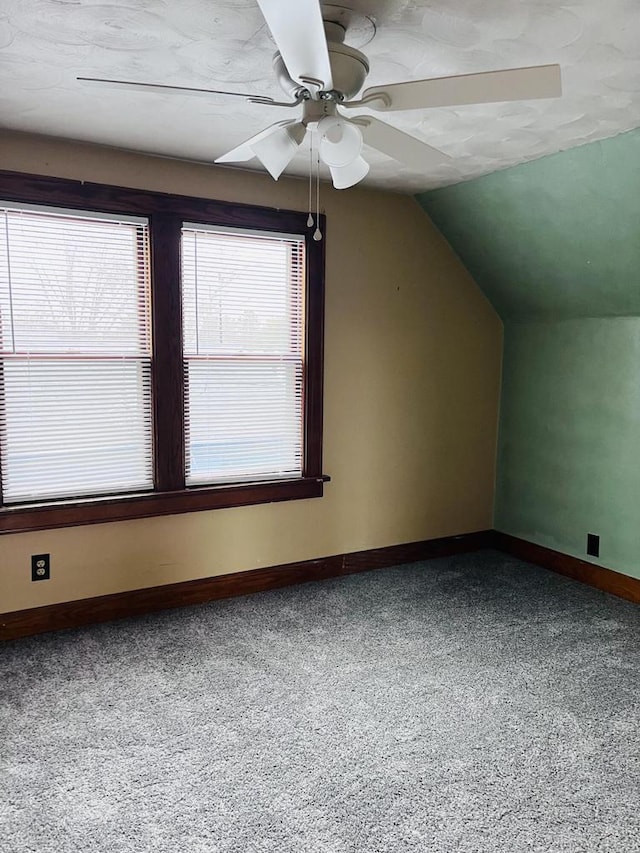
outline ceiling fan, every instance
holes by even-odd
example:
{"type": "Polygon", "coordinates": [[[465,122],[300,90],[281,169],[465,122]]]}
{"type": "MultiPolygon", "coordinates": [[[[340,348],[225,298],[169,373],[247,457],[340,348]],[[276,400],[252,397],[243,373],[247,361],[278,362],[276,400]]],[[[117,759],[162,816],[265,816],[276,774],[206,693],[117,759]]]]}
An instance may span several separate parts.
{"type": "Polygon", "coordinates": [[[340,190],[355,185],[367,175],[370,167],[362,155],[363,143],[421,172],[449,159],[448,155],[385,122],[366,114],[351,116],[351,110],[362,108],[378,112],[411,110],[482,103],[557,97],[561,95],[560,65],[547,65],[404,82],[368,88],[355,100],[369,72],[369,60],[360,50],[345,44],[345,36],[365,20],[375,30],[372,20],[353,10],[312,0],[256,0],[278,49],[273,60],[273,68],[279,84],[291,99],[285,102],[266,97],[216,90],[81,77],[76,79],[85,82],[121,86],[146,91],[239,96],[258,104],[302,109],[297,119],[276,122],[217,159],[215,163],[241,163],[256,157],[276,181],[292,160],[309,131],[316,135],[318,156],[330,171],[334,187],[340,190]]]}

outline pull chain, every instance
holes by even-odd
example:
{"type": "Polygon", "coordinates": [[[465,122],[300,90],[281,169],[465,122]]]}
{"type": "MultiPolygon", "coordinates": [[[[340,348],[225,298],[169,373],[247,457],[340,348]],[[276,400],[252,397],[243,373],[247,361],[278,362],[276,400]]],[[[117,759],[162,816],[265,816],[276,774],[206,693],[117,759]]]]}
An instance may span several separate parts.
{"type": "Polygon", "coordinates": [[[309,213],[307,221],[307,226],[312,229],[314,222],[312,211],[312,187],[313,165],[313,133],[310,131],[310,148],[309,171],[309,194],[308,207],[309,213]]]}
{"type": "Polygon", "coordinates": [[[319,218],[320,214],[319,207],[320,181],[320,159],[319,148],[317,152],[316,167],[316,229],[313,235],[313,239],[316,241],[322,240],[322,233],[319,228],[319,218]]]}

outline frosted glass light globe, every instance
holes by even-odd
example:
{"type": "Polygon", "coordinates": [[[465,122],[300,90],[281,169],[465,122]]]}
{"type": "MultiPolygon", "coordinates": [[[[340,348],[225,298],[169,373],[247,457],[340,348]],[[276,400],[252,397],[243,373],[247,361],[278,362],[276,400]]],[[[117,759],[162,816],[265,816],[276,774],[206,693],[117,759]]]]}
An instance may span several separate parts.
{"type": "Polygon", "coordinates": [[[334,116],[327,116],[319,121],[317,128],[319,137],[319,151],[321,159],[326,165],[337,168],[347,166],[359,157],[363,143],[362,134],[359,128],[355,125],[342,118],[334,116]]]}

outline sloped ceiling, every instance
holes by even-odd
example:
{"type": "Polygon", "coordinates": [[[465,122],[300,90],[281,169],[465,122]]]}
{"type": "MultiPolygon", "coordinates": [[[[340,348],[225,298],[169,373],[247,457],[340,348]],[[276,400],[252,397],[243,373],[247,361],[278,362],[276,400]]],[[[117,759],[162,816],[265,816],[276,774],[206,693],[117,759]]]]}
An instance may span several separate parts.
{"type": "Polygon", "coordinates": [[[640,315],[640,129],[604,141],[596,142],[460,184],[420,195],[419,201],[457,253],[504,320],[556,319],[640,315]]]}
{"type": "MultiPolygon", "coordinates": [[[[0,5],[0,127],[105,144],[169,156],[210,162],[269,124],[293,116],[289,110],[214,95],[203,97],[86,88],[75,80],[80,75],[247,92],[283,98],[270,67],[274,46],[255,0],[1,0],[0,5]]],[[[365,154],[372,165],[366,184],[413,193],[467,179],[593,140],[612,136],[640,125],[640,17],[636,0],[384,0],[343,0],[343,4],[371,17],[376,23],[375,37],[367,44],[355,39],[370,59],[369,85],[549,63],[562,65],[563,98],[412,111],[385,115],[391,123],[449,154],[452,160],[421,172],[368,149],[365,154]]],[[[292,161],[288,174],[307,175],[308,153],[303,151],[292,161]]]]}

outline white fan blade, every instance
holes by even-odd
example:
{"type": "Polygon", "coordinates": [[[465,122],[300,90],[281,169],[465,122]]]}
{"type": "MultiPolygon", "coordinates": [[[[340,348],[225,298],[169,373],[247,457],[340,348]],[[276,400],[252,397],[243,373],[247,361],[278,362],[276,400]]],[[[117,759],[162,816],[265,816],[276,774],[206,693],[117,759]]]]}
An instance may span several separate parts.
{"type": "Polygon", "coordinates": [[[421,109],[425,108],[558,97],[562,94],[560,65],[547,65],[524,68],[413,81],[370,88],[364,91],[358,104],[342,103],[343,107],[364,105],[376,111],[421,109]]]}
{"type": "Polygon", "coordinates": [[[321,81],[325,90],[332,89],[332,74],[319,0],[257,0],[264,17],[291,78],[303,83],[303,78],[311,78],[321,81]]]}
{"type": "Polygon", "coordinates": [[[187,87],[183,87],[160,84],[84,77],[77,77],[76,80],[84,84],[90,84],[92,88],[102,87],[103,88],[126,89],[136,91],[163,93],[179,93],[187,95],[220,95],[235,96],[244,98],[263,97],[244,93],[187,87]]]}
{"type": "Polygon", "coordinates": [[[267,128],[215,160],[216,163],[232,163],[245,162],[256,156],[276,181],[296,153],[306,134],[306,128],[301,122],[289,121],[281,121],[267,128]]]}
{"type": "Polygon", "coordinates": [[[370,146],[418,171],[423,171],[450,159],[447,154],[386,123],[369,116],[360,116],[351,120],[361,128],[365,144],[370,146]]]}
{"type": "Polygon", "coordinates": [[[356,184],[366,177],[369,171],[369,165],[360,155],[356,159],[346,166],[338,167],[329,167],[332,178],[333,186],[337,189],[346,189],[356,184]]]}

